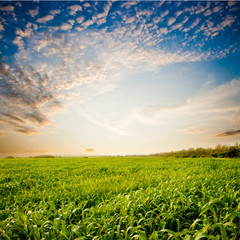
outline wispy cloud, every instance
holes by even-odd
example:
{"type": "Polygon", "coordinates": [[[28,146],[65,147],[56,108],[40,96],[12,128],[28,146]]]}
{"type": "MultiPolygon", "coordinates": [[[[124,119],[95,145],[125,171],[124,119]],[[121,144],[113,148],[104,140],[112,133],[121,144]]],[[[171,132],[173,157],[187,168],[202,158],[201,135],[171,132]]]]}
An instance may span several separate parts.
{"type": "Polygon", "coordinates": [[[190,134],[198,134],[206,131],[206,129],[204,128],[202,128],[198,126],[193,126],[189,127],[185,129],[184,130],[185,133],[190,134]]]}
{"type": "Polygon", "coordinates": [[[135,109],[136,116],[139,121],[148,124],[164,124],[169,123],[169,121],[175,122],[176,125],[181,120],[185,119],[185,122],[194,121],[205,123],[209,123],[210,124],[213,119],[220,121],[224,121],[231,125],[235,119],[236,115],[240,110],[239,100],[240,92],[240,80],[238,79],[224,84],[212,89],[206,90],[205,92],[195,96],[189,99],[185,102],[181,104],[177,105],[169,106],[155,105],[149,106],[143,106],[135,109]]]}
{"type": "Polygon", "coordinates": [[[36,134],[40,134],[40,132],[34,128],[26,126],[24,126],[16,125],[14,128],[15,131],[19,133],[29,135],[36,134]]]}
{"type": "Polygon", "coordinates": [[[126,136],[129,134],[123,129],[127,126],[132,119],[132,115],[127,118],[123,120],[122,119],[117,121],[112,119],[108,116],[96,112],[91,109],[87,109],[87,108],[82,106],[80,109],[81,111],[81,115],[85,116],[89,121],[95,125],[100,127],[106,129],[111,132],[119,135],[126,136]]]}
{"type": "Polygon", "coordinates": [[[228,130],[230,131],[221,132],[214,134],[213,135],[213,136],[218,138],[227,137],[239,136],[240,134],[240,130],[228,130]]]}

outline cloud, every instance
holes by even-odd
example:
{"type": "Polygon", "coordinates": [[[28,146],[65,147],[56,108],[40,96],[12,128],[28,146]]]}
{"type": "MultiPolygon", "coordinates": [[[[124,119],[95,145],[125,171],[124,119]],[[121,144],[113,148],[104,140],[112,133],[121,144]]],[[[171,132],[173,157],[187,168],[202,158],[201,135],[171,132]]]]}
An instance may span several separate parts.
{"type": "Polygon", "coordinates": [[[161,14],[160,17],[163,18],[169,14],[169,10],[167,10],[161,14]]]}
{"type": "Polygon", "coordinates": [[[76,19],[79,24],[80,24],[84,21],[84,17],[82,16],[80,17],[79,17],[76,19]]]}
{"type": "Polygon", "coordinates": [[[127,8],[128,9],[132,6],[134,6],[138,4],[140,2],[136,1],[126,1],[128,2],[124,2],[121,6],[121,8],[127,8]]]}
{"type": "Polygon", "coordinates": [[[168,26],[171,26],[176,20],[176,19],[172,17],[170,18],[169,18],[168,22],[168,26]]]}
{"type": "Polygon", "coordinates": [[[6,72],[10,67],[9,65],[5,63],[1,63],[0,68],[0,73],[2,74],[6,72]]]}
{"type": "Polygon", "coordinates": [[[191,15],[194,14],[195,7],[193,6],[191,6],[184,9],[185,12],[190,12],[191,15]]]}
{"type": "Polygon", "coordinates": [[[61,11],[58,9],[54,10],[51,10],[50,12],[52,15],[56,15],[60,13],[61,11]]]}
{"type": "Polygon", "coordinates": [[[3,117],[10,120],[10,121],[18,123],[24,123],[24,119],[23,121],[19,116],[18,118],[15,114],[9,113],[5,113],[3,112],[1,113],[2,117],[3,117]]]}
{"type": "Polygon", "coordinates": [[[37,16],[39,12],[39,11],[38,7],[37,9],[31,10],[29,10],[29,14],[33,17],[37,16]]]}
{"type": "Polygon", "coordinates": [[[82,27],[86,29],[87,28],[95,23],[95,21],[93,20],[88,20],[84,22],[81,24],[82,27]]]}
{"type": "Polygon", "coordinates": [[[96,19],[105,18],[107,17],[110,9],[112,5],[111,1],[110,3],[109,1],[104,7],[104,11],[100,13],[99,13],[93,17],[93,19],[96,18],[96,19]]]}
{"type": "Polygon", "coordinates": [[[69,19],[68,22],[73,26],[75,22],[75,20],[71,19],[69,19]]]}
{"type": "Polygon", "coordinates": [[[205,128],[201,128],[197,126],[192,126],[190,127],[189,127],[185,129],[184,128],[184,132],[186,132],[188,134],[196,134],[206,131],[206,129],[205,128]]]}
{"type": "Polygon", "coordinates": [[[183,24],[181,23],[177,23],[179,24],[175,24],[174,27],[173,25],[171,29],[174,30],[179,29],[183,27],[183,24]]]}
{"type": "Polygon", "coordinates": [[[200,20],[199,18],[195,18],[197,19],[192,23],[190,27],[191,29],[195,27],[199,24],[200,20]]]}
{"type": "Polygon", "coordinates": [[[92,18],[91,18],[84,22],[83,23],[84,19],[82,16],[78,18],[77,19],[77,23],[78,21],[79,25],[80,23],[82,28],[77,27],[77,31],[81,31],[85,29],[94,24],[97,24],[99,26],[103,24],[104,23],[106,23],[106,19],[108,15],[110,9],[113,3],[109,2],[104,6],[104,11],[93,15],[92,18]]]}
{"type": "Polygon", "coordinates": [[[72,29],[72,25],[67,23],[63,23],[60,27],[61,30],[68,30],[72,29]]]}
{"type": "Polygon", "coordinates": [[[106,23],[106,19],[105,18],[101,18],[97,20],[96,23],[99,27],[101,25],[105,23],[106,23]]]}
{"type": "Polygon", "coordinates": [[[49,102],[47,106],[48,109],[52,112],[56,110],[63,109],[64,109],[64,107],[63,103],[57,100],[55,100],[50,102],[49,102]]]}
{"type": "Polygon", "coordinates": [[[129,123],[132,119],[132,115],[123,120],[118,120],[110,118],[112,117],[107,116],[104,114],[94,111],[93,110],[83,106],[79,109],[81,114],[82,115],[86,118],[92,123],[96,125],[105,129],[109,130],[109,131],[122,136],[127,136],[128,134],[124,129],[126,125],[130,124],[129,123]]]}
{"type": "Polygon", "coordinates": [[[228,1],[228,6],[230,7],[236,4],[238,2],[236,1],[228,1]]]}
{"type": "Polygon", "coordinates": [[[214,27],[214,23],[210,21],[207,21],[207,26],[203,27],[202,27],[197,31],[203,30],[205,35],[208,36],[214,37],[214,36],[218,35],[220,31],[223,31],[226,27],[230,27],[235,21],[236,20],[236,16],[227,15],[226,17],[225,15],[225,19],[214,27]]]}
{"type": "Polygon", "coordinates": [[[158,24],[160,22],[161,18],[159,17],[154,17],[153,19],[153,23],[156,24],[158,24]]]}
{"type": "Polygon", "coordinates": [[[222,6],[219,5],[214,8],[213,9],[213,13],[220,12],[218,11],[222,10],[222,6]]]}
{"type": "MultiPolygon", "coordinates": [[[[56,91],[60,88],[62,92],[72,91],[77,92],[82,83],[90,83],[106,81],[108,75],[116,73],[122,69],[131,69],[138,72],[148,69],[155,69],[156,67],[179,62],[191,62],[203,60],[209,57],[209,53],[189,52],[170,52],[161,48],[151,49],[156,43],[151,34],[147,31],[145,24],[139,24],[130,31],[123,26],[110,31],[103,29],[98,31],[90,30],[85,34],[87,32],[79,33],[71,33],[71,35],[61,34],[53,35],[51,31],[34,35],[28,42],[28,47],[22,51],[15,55],[16,59],[20,64],[29,65],[43,74],[46,73],[49,77],[56,91]],[[34,61],[31,60],[34,53],[34,61]],[[59,84],[54,85],[55,81],[59,84]],[[141,38],[135,37],[141,35],[141,38]]],[[[82,27],[86,27],[94,23],[93,19],[82,23],[82,27]]],[[[168,34],[168,28],[159,28],[160,34],[168,34]]],[[[66,27],[70,29],[71,25],[67,23],[62,25],[63,29],[66,27]]]]}
{"type": "Polygon", "coordinates": [[[95,152],[95,149],[89,148],[85,149],[87,152],[95,152]]]}
{"type": "Polygon", "coordinates": [[[201,3],[203,2],[199,2],[196,8],[195,13],[195,14],[199,14],[203,12],[207,9],[209,8],[211,3],[209,2],[208,1],[206,7],[201,3]]]}
{"type": "Polygon", "coordinates": [[[27,135],[37,134],[41,133],[40,132],[33,128],[25,126],[19,126],[21,125],[17,126],[13,129],[16,131],[16,132],[27,135]]]}
{"type": "Polygon", "coordinates": [[[70,12],[69,14],[71,15],[75,15],[78,11],[82,11],[82,7],[79,5],[73,5],[67,8],[71,11],[70,12]]]}
{"type": "Polygon", "coordinates": [[[231,26],[235,21],[236,17],[229,15],[225,17],[227,18],[223,19],[225,20],[220,23],[220,24],[222,28],[225,28],[227,26],[231,26]]]}
{"type": "Polygon", "coordinates": [[[10,68],[8,64],[2,64],[0,70],[2,78],[0,85],[1,90],[0,95],[1,108],[0,109],[0,121],[7,126],[9,126],[17,132],[27,134],[39,133],[39,128],[48,125],[50,122],[45,109],[48,108],[48,111],[61,105],[60,101],[54,97],[54,91],[51,92],[51,83],[47,76],[41,74],[30,67],[16,66],[14,68],[10,68]]]}
{"type": "MultiPolygon", "coordinates": [[[[177,63],[201,61],[213,58],[218,58],[218,52],[204,51],[196,46],[195,51],[187,51],[181,46],[186,43],[182,40],[176,42],[175,33],[187,35],[183,32],[195,27],[202,21],[202,14],[192,20],[192,22],[188,28],[182,29],[190,17],[181,16],[178,9],[177,20],[170,17],[176,15],[168,10],[156,14],[155,10],[139,9],[135,2],[119,3],[128,9],[125,17],[120,18],[109,3],[102,3],[101,8],[97,9],[99,5],[95,5],[91,10],[96,12],[89,13],[87,18],[76,16],[76,22],[78,26],[71,31],[62,32],[58,30],[70,30],[74,24],[74,20],[62,22],[57,26],[51,26],[35,34],[31,34],[29,29],[34,27],[29,25],[22,31],[19,27],[16,32],[18,35],[13,42],[19,46],[19,52],[14,56],[21,69],[25,66],[31,66],[40,76],[35,78],[43,78],[45,73],[47,77],[42,87],[48,98],[44,98],[40,93],[40,89],[34,76],[29,73],[29,77],[17,76],[24,79],[25,90],[17,86],[17,95],[22,94],[21,98],[17,97],[24,106],[28,104],[29,99],[33,93],[39,96],[39,104],[29,106],[30,110],[17,115],[26,122],[30,122],[33,126],[40,125],[46,125],[50,120],[44,120],[44,116],[48,119],[48,111],[55,110],[63,108],[62,104],[57,102],[63,99],[68,99],[79,94],[82,86],[108,82],[112,81],[110,76],[121,75],[121,71],[141,72],[155,70],[162,66],[177,63]],[[107,24],[100,28],[96,26],[108,21],[109,12],[116,17],[111,26],[107,24]],[[172,44],[180,44],[177,52],[171,49],[172,44]],[[157,16],[153,21],[149,18],[142,17],[140,16],[157,16]],[[168,35],[172,30],[177,30],[173,35],[168,35]],[[31,36],[26,42],[25,36],[31,36]],[[167,23],[172,29],[165,27],[167,23]],[[135,15],[130,14],[132,9],[135,15]],[[161,26],[156,24],[162,21],[161,26]]],[[[158,117],[161,111],[169,113],[173,111],[186,111],[192,106],[190,102],[172,108],[157,106],[147,106],[148,110],[158,117]]],[[[97,124],[103,122],[105,127],[121,131],[121,127],[108,119],[103,121],[100,116],[97,124]]],[[[218,31],[214,30],[215,25],[211,25],[210,22],[205,21],[203,31],[208,28],[213,37],[218,31]]],[[[223,18],[221,15],[222,23],[218,28],[233,25],[233,20],[227,17],[223,18]]],[[[68,10],[74,15],[83,8],[79,5],[72,5],[68,10]]],[[[53,19],[54,15],[48,15],[37,20],[41,24],[53,19]]],[[[140,119],[144,114],[144,109],[139,109],[138,115],[140,119]]],[[[13,90],[8,88],[9,96],[13,97],[13,90]]],[[[207,10],[207,2],[203,8],[207,10]]],[[[95,89],[96,93],[103,90],[95,89]]],[[[14,75],[13,70],[7,70],[14,75]]],[[[94,118],[90,112],[89,118],[94,118]]],[[[200,11],[201,7],[194,9],[200,11]]],[[[52,14],[58,13],[54,10],[52,14]]]]}
{"type": "Polygon", "coordinates": [[[13,40],[13,42],[12,43],[18,46],[19,49],[23,49],[24,45],[24,43],[22,39],[22,37],[18,36],[13,40]]]}
{"type": "Polygon", "coordinates": [[[16,35],[18,35],[22,37],[29,37],[31,35],[32,31],[32,29],[28,28],[26,28],[23,32],[21,29],[17,28],[16,31],[16,35]]]}
{"type": "Polygon", "coordinates": [[[86,8],[90,7],[91,6],[87,1],[83,6],[86,8]]]}
{"type": "Polygon", "coordinates": [[[240,130],[228,130],[230,131],[221,132],[213,134],[214,137],[219,138],[224,137],[228,137],[239,136],[240,134],[240,130]]]}
{"type": "Polygon", "coordinates": [[[164,124],[167,122],[173,122],[176,124],[184,119],[184,122],[195,121],[208,124],[214,120],[216,125],[216,120],[225,122],[231,125],[236,116],[240,111],[239,99],[240,93],[240,79],[236,79],[212,89],[207,90],[203,93],[201,93],[188,99],[187,101],[177,105],[169,106],[156,105],[139,107],[134,110],[137,118],[140,122],[152,124],[164,124]]]}
{"type": "Polygon", "coordinates": [[[0,7],[0,11],[2,11],[13,12],[14,10],[14,6],[10,5],[2,7],[0,7]]]}
{"type": "Polygon", "coordinates": [[[124,22],[127,24],[131,23],[135,21],[135,17],[131,17],[127,18],[128,19],[124,22]]]}
{"type": "Polygon", "coordinates": [[[4,31],[5,30],[1,22],[0,24],[0,31],[4,31]]]}
{"type": "Polygon", "coordinates": [[[45,16],[41,18],[37,19],[37,22],[41,23],[45,23],[49,21],[53,20],[54,16],[52,15],[48,15],[46,16],[45,16]]]}
{"type": "Polygon", "coordinates": [[[212,14],[212,10],[208,9],[208,10],[204,12],[204,16],[208,16],[212,14]]]}
{"type": "Polygon", "coordinates": [[[31,122],[37,123],[37,124],[41,125],[45,125],[49,122],[47,117],[39,111],[37,110],[35,110],[30,113],[26,113],[24,117],[24,119],[29,120],[31,122]]]}
{"type": "Polygon", "coordinates": [[[168,34],[168,28],[160,28],[159,30],[161,34],[168,34]]]}
{"type": "Polygon", "coordinates": [[[183,12],[181,9],[180,11],[179,11],[175,13],[176,17],[180,16],[183,12]]]}
{"type": "Polygon", "coordinates": [[[136,15],[138,19],[142,18],[146,20],[148,18],[151,16],[152,16],[153,12],[149,10],[144,9],[146,10],[141,10],[137,11],[136,15]]]}

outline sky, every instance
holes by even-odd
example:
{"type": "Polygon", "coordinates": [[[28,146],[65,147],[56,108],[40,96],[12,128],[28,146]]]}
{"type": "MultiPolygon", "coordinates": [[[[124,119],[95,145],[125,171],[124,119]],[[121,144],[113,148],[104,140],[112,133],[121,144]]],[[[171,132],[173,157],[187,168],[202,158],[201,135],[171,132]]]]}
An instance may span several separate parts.
{"type": "Polygon", "coordinates": [[[0,1],[0,156],[28,156],[45,154],[64,155],[108,155],[147,154],[199,147],[214,147],[218,144],[234,145],[240,138],[240,2],[227,1],[44,1],[0,1]]]}

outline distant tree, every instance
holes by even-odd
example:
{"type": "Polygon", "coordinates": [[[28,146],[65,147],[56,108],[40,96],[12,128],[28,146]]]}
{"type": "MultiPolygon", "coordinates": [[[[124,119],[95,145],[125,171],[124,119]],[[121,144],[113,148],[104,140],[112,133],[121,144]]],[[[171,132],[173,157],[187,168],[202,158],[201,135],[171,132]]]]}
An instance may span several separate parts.
{"type": "Polygon", "coordinates": [[[51,155],[37,155],[39,156],[34,156],[34,158],[55,158],[55,156],[51,155]]]}
{"type": "Polygon", "coordinates": [[[231,158],[240,157],[240,146],[237,142],[234,146],[221,145],[219,144],[214,148],[204,148],[200,147],[195,149],[193,148],[189,148],[188,150],[172,151],[173,152],[159,153],[155,154],[152,156],[172,157],[183,158],[192,157],[190,158],[203,157],[209,157],[222,158],[226,157],[231,158]]]}

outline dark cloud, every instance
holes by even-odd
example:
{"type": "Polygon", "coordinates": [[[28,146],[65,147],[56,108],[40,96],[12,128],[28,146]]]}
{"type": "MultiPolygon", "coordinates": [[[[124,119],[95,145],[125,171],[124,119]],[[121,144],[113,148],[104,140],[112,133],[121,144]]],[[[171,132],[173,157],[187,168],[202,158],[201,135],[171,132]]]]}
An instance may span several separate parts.
{"type": "Polygon", "coordinates": [[[2,117],[4,118],[4,117],[10,120],[11,121],[20,123],[24,123],[24,121],[20,118],[11,113],[1,113],[2,117]]]}
{"type": "Polygon", "coordinates": [[[53,90],[51,91],[48,89],[54,89],[52,86],[53,84],[46,74],[42,75],[30,67],[15,66],[11,67],[6,64],[0,64],[0,121],[6,125],[12,126],[10,127],[19,133],[30,134],[37,133],[36,128],[47,125],[50,121],[47,116],[46,109],[51,110],[63,107],[62,103],[55,98],[56,94],[53,90]]]}
{"type": "Polygon", "coordinates": [[[227,137],[240,135],[240,130],[232,130],[228,131],[217,133],[213,136],[215,137],[227,137]]]}
{"type": "Polygon", "coordinates": [[[44,125],[48,123],[48,119],[45,115],[38,111],[35,111],[31,113],[24,115],[26,116],[26,120],[27,119],[41,125],[44,125]]]}
{"type": "Polygon", "coordinates": [[[41,133],[35,129],[31,127],[25,126],[18,126],[14,128],[15,131],[19,133],[22,133],[28,135],[41,133]]]}

